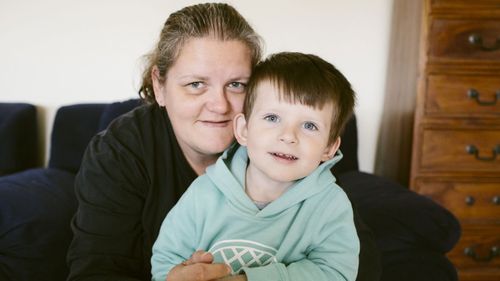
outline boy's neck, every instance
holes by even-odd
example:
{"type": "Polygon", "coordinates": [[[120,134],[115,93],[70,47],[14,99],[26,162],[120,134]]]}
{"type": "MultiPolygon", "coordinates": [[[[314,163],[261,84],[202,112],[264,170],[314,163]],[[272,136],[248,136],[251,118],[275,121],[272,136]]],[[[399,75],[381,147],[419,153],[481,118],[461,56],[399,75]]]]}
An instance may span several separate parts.
{"type": "Polygon", "coordinates": [[[287,182],[275,181],[266,176],[265,174],[250,163],[246,169],[245,186],[245,191],[248,196],[254,201],[264,203],[271,202],[275,200],[288,190],[288,188],[295,182],[287,182]]]}

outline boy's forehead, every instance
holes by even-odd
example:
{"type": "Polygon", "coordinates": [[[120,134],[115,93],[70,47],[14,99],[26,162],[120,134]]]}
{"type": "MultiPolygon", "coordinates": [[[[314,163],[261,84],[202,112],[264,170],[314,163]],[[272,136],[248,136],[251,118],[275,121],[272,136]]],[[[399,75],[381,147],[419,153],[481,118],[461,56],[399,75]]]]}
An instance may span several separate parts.
{"type": "Polygon", "coordinates": [[[271,82],[267,81],[267,82],[259,84],[255,93],[254,109],[262,110],[273,109],[277,109],[282,106],[291,107],[306,107],[311,109],[310,113],[313,114],[317,113],[321,114],[325,113],[332,114],[334,110],[333,102],[328,102],[325,104],[311,105],[303,104],[300,100],[296,99],[294,100],[291,93],[285,93],[275,85],[271,82]]]}
{"type": "Polygon", "coordinates": [[[255,105],[264,105],[272,103],[292,103],[283,97],[287,95],[274,83],[268,80],[264,80],[259,83],[254,94],[255,96],[255,105]]]}
{"type": "Polygon", "coordinates": [[[267,79],[263,80],[262,80],[257,83],[256,92],[258,94],[262,92],[263,91],[275,91],[279,90],[277,86],[275,84],[277,83],[272,82],[267,79]]]}
{"type": "Polygon", "coordinates": [[[261,94],[259,93],[263,91],[279,92],[280,90],[277,82],[272,81],[269,79],[265,79],[260,81],[259,81],[256,88],[257,90],[257,94],[261,94]]]}
{"type": "Polygon", "coordinates": [[[302,105],[321,110],[328,104],[333,106],[333,101],[327,102],[323,104],[319,102],[315,105],[308,105],[300,101],[300,99],[293,93],[285,92],[284,88],[279,86],[278,82],[266,79],[259,82],[254,93],[255,97],[255,104],[254,106],[260,103],[261,106],[272,103],[282,103],[292,105],[302,105]]]}

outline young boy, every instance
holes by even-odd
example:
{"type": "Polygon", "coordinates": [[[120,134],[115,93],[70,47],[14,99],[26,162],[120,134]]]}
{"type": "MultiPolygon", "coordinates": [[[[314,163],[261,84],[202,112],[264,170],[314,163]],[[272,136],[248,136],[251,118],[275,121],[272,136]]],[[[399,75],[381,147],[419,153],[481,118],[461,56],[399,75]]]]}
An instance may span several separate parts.
{"type": "Polygon", "coordinates": [[[165,219],[153,248],[152,265],[153,280],[164,281],[172,268],[187,259],[198,249],[208,250],[213,256],[214,262],[225,263],[231,267],[233,274],[245,274],[248,281],[273,280],[355,280],[358,266],[359,242],[354,225],[351,204],[342,190],[336,183],[329,169],[343,157],[338,149],[340,142],[340,134],[353,111],[354,103],[354,93],[345,77],[332,65],[316,56],[298,53],[277,53],[257,65],[248,84],[243,113],[236,116],[233,123],[236,140],[239,144],[227,149],[216,163],[208,168],[205,174],[196,179],[165,219]]]}

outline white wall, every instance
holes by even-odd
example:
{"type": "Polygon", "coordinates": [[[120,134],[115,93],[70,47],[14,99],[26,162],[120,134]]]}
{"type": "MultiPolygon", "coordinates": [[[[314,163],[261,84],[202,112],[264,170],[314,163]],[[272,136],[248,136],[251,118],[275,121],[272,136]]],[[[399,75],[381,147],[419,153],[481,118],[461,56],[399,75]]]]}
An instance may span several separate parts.
{"type": "MultiPolygon", "coordinates": [[[[167,16],[172,12],[188,4],[199,2],[183,0],[174,1],[158,0],[143,1],[135,0],[0,0],[0,102],[29,102],[38,106],[45,144],[48,140],[55,111],[61,105],[85,102],[109,102],[136,97],[141,69],[140,57],[152,48],[167,16]]],[[[234,0],[228,2],[236,7],[263,37],[266,43],[266,54],[279,51],[299,51],[317,54],[336,65],[352,83],[358,95],[356,111],[358,119],[360,145],[359,149],[361,169],[369,172],[373,170],[384,91],[392,6],[392,0],[234,0]]]]}

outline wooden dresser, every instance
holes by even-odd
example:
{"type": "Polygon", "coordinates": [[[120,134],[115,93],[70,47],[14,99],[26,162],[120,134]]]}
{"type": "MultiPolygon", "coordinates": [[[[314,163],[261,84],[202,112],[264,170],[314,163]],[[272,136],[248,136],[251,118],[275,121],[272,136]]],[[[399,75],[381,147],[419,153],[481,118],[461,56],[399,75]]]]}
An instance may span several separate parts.
{"type": "Polygon", "coordinates": [[[448,256],[457,268],[460,280],[482,281],[487,280],[500,280],[500,0],[425,0],[421,33],[417,102],[415,115],[410,186],[416,192],[429,196],[452,212],[460,220],[462,227],[462,235],[460,241],[448,256]]]}

